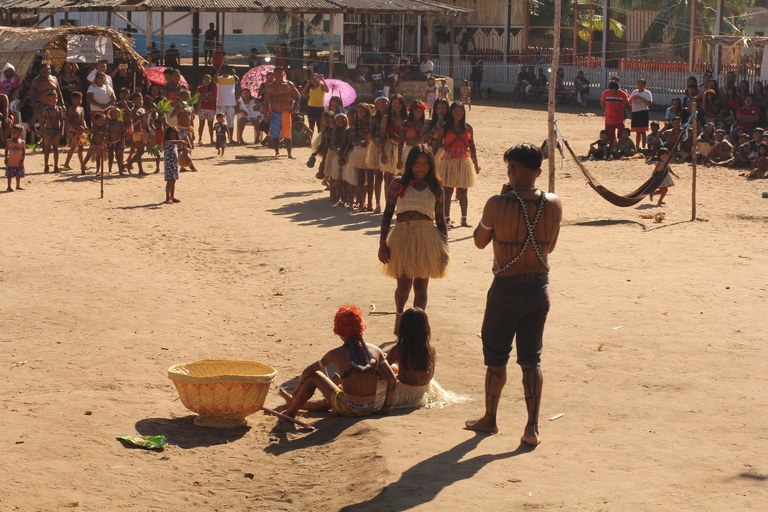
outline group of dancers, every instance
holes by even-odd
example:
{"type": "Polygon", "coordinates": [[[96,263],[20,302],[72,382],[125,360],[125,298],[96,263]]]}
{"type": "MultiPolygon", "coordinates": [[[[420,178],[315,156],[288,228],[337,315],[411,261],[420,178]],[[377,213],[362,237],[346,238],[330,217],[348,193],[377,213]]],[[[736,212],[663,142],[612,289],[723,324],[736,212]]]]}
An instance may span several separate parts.
{"type": "Polygon", "coordinates": [[[383,96],[376,98],[373,104],[359,103],[347,114],[325,111],[321,117],[319,131],[313,143],[312,162],[316,157],[321,159],[319,176],[325,180],[333,204],[361,212],[382,213],[381,190],[388,188],[395,176],[403,174],[406,159],[413,148],[425,143],[435,162],[438,181],[445,194],[444,209],[437,215],[443,217],[448,228],[452,227],[450,204],[455,192],[461,208],[460,226],[469,227],[467,219],[468,198],[467,191],[475,184],[475,176],[479,171],[473,129],[466,121],[466,109],[462,102],[449,103],[446,99],[437,99],[431,109],[431,119],[426,118],[427,104],[418,99],[407,103],[402,95],[396,94],[389,98],[383,96]]]}

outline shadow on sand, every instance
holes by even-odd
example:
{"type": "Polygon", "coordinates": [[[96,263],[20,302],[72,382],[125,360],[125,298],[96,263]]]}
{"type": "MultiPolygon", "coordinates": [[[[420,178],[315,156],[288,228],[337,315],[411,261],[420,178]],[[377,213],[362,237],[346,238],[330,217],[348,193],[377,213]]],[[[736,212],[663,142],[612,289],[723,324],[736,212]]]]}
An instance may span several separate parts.
{"type": "Polygon", "coordinates": [[[241,438],[251,429],[247,426],[233,429],[221,429],[201,427],[194,424],[195,415],[171,419],[163,418],[148,418],[138,421],[135,425],[136,431],[143,436],[165,435],[169,444],[185,449],[204,447],[226,444],[241,438]]]}
{"type": "Polygon", "coordinates": [[[375,496],[365,501],[343,507],[342,511],[353,512],[389,510],[398,511],[407,510],[432,501],[441,490],[455,483],[472,477],[489,463],[518,456],[533,451],[532,447],[522,444],[513,451],[503,453],[482,455],[462,460],[468,453],[478,446],[481,440],[489,436],[482,434],[477,434],[447,451],[420,462],[403,472],[399,480],[388,485],[375,496]]]}
{"type": "MultiPolygon", "coordinates": [[[[270,213],[287,217],[293,222],[308,226],[331,227],[340,227],[341,230],[352,231],[367,229],[373,230],[381,225],[381,216],[369,213],[355,213],[341,207],[335,207],[331,205],[327,197],[324,196],[302,202],[291,203],[269,210],[270,213]]],[[[378,229],[370,232],[378,234],[378,229]]]]}

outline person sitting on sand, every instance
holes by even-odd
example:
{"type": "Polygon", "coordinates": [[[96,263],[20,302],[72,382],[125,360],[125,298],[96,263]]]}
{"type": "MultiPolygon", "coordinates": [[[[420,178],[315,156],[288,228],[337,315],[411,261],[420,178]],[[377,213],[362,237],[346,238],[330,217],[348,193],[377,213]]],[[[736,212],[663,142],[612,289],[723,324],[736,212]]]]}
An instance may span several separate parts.
{"type": "Polygon", "coordinates": [[[631,138],[631,129],[625,127],[622,131],[616,144],[613,153],[613,158],[618,159],[634,156],[637,152],[635,144],[631,138]]]}
{"type": "Polygon", "coordinates": [[[302,373],[293,394],[280,387],[280,392],[289,407],[283,413],[290,417],[295,417],[300,409],[315,411],[330,410],[340,415],[350,417],[362,417],[375,413],[388,414],[394,398],[398,380],[380,348],[363,341],[365,326],[360,309],[354,306],[343,305],[338,308],[334,320],[334,331],[343,341],[342,345],[328,352],[319,360],[308,366],[302,373]],[[377,385],[380,378],[387,382],[386,396],[381,407],[377,410],[375,406],[377,385]],[[333,363],[340,373],[333,381],[322,370],[333,363]],[[321,400],[309,401],[316,389],[325,397],[321,400]]]}
{"type": "Polygon", "coordinates": [[[430,344],[431,332],[428,316],[422,308],[414,307],[403,312],[400,323],[397,342],[387,355],[387,360],[398,378],[398,383],[392,407],[399,408],[413,407],[438,408],[452,404],[469,401],[469,398],[444,390],[434,378],[436,357],[434,347],[430,344]]]}
{"type": "Polygon", "coordinates": [[[710,150],[704,162],[705,165],[713,164],[718,165],[731,159],[733,155],[733,146],[725,137],[726,132],[722,129],[715,130],[714,139],[714,144],[710,150]]]}

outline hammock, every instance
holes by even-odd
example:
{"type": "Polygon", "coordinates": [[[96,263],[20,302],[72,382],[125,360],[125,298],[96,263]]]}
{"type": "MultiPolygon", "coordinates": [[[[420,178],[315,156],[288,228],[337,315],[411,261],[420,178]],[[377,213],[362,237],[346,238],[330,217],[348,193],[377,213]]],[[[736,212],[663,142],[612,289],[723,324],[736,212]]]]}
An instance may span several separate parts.
{"type": "Polygon", "coordinates": [[[642,201],[646,195],[654,192],[667,176],[669,167],[668,162],[664,164],[661,168],[653,173],[651,177],[636,190],[626,195],[620,195],[610,191],[598,182],[578,158],[570,146],[567,140],[563,139],[564,144],[570,154],[585,177],[588,183],[599,195],[612,204],[618,207],[630,207],[642,201]]]}

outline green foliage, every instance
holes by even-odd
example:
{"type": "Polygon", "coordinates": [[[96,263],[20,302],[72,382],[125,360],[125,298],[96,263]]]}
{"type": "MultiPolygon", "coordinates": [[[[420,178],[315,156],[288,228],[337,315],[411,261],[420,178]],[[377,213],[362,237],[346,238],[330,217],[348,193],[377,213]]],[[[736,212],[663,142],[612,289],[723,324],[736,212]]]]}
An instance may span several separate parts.
{"type": "Polygon", "coordinates": [[[154,157],[157,158],[161,156],[162,146],[158,144],[152,144],[147,147],[147,153],[148,153],[154,157]]]}
{"type": "Polygon", "coordinates": [[[162,99],[155,103],[154,102],[154,106],[158,113],[163,114],[170,114],[173,110],[173,106],[171,101],[163,97],[162,99]]]}

